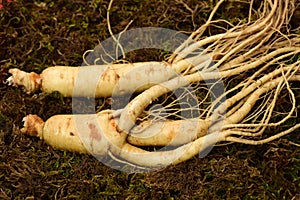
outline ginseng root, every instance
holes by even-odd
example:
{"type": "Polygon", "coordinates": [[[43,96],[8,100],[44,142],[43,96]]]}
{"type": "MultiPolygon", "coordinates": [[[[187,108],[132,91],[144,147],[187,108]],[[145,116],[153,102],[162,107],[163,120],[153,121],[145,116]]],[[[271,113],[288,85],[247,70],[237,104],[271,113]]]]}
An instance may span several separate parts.
{"type": "Polygon", "coordinates": [[[14,68],[9,71],[12,75],[7,81],[12,84],[25,87],[27,92],[31,93],[40,89],[44,92],[58,91],[64,96],[109,97],[133,92],[137,94],[126,106],[119,110],[105,110],[95,114],[61,115],[54,116],[43,122],[37,115],[29,115],[24,118],[24,127],[21,131],[26,134],[39,137],[54,148],[81,153],[86,153],[101,157],[109,156],[118,161],[127,163],[133,166],[141,166],[155,168],[179,163],[189,159],[193,156],[208,149],[216,144],[226,142],[236,142],[255,145],[266,143],[290,133],[299,128],[300,124],[292,126],[281,132],[270,135],[264,135],[266,128],[280,126],[293,117],[296,111],[296,98],[290,82],[300,82],[300,35],[289,35],[290,31],[287,25],[293,12],[293,2],[286,0],[264,0],[262,9],[257,11],[256,20],[252,21],[251,13],[247,23],[237,25],[222,33],[206,37],[201,37],[208,26],[218,22],[212,20],[214,14],[223,1],[219,2],[204,25],[192,33],[190,37],[164,62],[145,62],[129,64],[116,64],[80,67],[51,67],[44,70],[40,75],[33,73],[26,73],[14,68]],[[275,112],[278,98],[283,93],[287,94],[291,106],[283,112],[275,112]],[[227,89],[220,94],[214,93],[213,87],[224,80],[225,85],[220,85],[227,89]],[[184,92],[176,96],[178,99],[171,98],[175,91],[183,88],[184,92]],[[191,112],[190,116],[180,115],[181,112],[191,112]],[[195,101],[196,105],[190,107],[190,99],[195,101]],[[205,88],[205,96],[203,89],[205,84],[210,84],[210,88],[205,88]],[[196,51],[201,47],[205,49],[200,52],[196,51]],[[190,86],[193,91],[185,89],[190,86]],[[160,150],[156,149],[160,147],[166,147],[160,150]]]}

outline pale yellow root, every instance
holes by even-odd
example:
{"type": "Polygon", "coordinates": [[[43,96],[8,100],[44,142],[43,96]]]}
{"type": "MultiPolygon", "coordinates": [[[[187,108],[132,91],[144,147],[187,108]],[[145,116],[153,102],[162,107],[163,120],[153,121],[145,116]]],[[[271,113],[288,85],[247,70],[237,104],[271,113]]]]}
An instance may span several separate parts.
{"type": "Polygon", "coordinates": [[[95,155],[107,155],[107,152],[111,146],[121,147],[125,143],[126,135],[121,133],[116,132],[116,121],[110,118],[111,112],[107,111],[103,111],[97,114],[85,115],[56,115],[50,118],[45,123],[37,115],[29,115],[24,118],[24,127],[21,131],[26,134],[33,136],[36,136],[44,140],[48,144],[58,149],[81,153],[87,153],[95,155]]]}
{"type": "Polygon", "coordinates": [[[142,91],[154,85],[165,81],[175,76],[190,65],[190,60],[186,59],[172,65],[165,62],[146,62],[122,64],[99,65],[95,65],[80,67],[56,66],[47,68],[39,75],[33,72],[27,73],[18,69],[10,69],[9,72],[13,75],[6,81],[10,84],[16,86],[23,86],[28,93],[33,93],[40,89],[41,91],[49,93],[56,91],[60,92],[65,97],[79,96],[90,97],[109,97],[113,95],[120,95],[128,93],[132,93],[138,91],[142,91]]]}
{"type": "Polygon", "coordinates": [[[211,147],[220,142],[225,140],[226,135],[218,132],[216,132],[203,136],[192,142],[188,143],[173,150],[166,151],[144,152],[143,153],[137,152],[128,151],[125,149],[119,153],[119,157],[120,157],[127,161],[141,166],[156,167],[165,167],[171,164],[177,164],[185,161],[191,158],[201,152],[211,147]]]}
{"type": "Polygon", "coordinates": [[[139,148],[126,143],[126,134],[118,132],[116,127],[117,121],[111,118],[111,111],[103,111],[95,115],[57,115],[50,118],[44,123],[37,115],[29,115],[24,118],[24,127],[21,131],[26,134],[39,137],[54,148],[80,153],[91,154],[97,156],[106,156],[112,154],[113,158],[115,156],[125,160],[124,162],[128,162],[137,165],[149,167],[164,167],[173,163],[175,164],[186,160],[195,155],[199,152],[212,145],[225,139],[222,134],[216,133],[207,135],[173,150],[167,151],[148,152],[139,148]]]}
{"type": "Polygon", "coordinates": [[[48,144],[53,147],[57,149],[65,150],[78,153],[89,153],[84,146],[82,142],[79,138],[79,136],[73,121],[72,116],[65,116],[63,117],[58,115],[51,117],[48,121],[44,123],[43,120],[36,115],[28,115],[23,119],[24,123],[24,128],[21,129],[21,132],[32,136],[36,136],[43,140],[48,144]],[[56,128],[61,127],[58,129],[56,128]]]}
{"type": "Polygon", "coordinates": [[[155,121],[147,121],[143,122],[137,126],[134,127],[130,132],[130,134],[127,139],[127,142],[133,145],[142,146],[176,146],[185,144],[193,141],[207,134],[210,125],[210,121],[206,120],[196,119],[187,119],[185,120],[177,120],[155,121]]]}

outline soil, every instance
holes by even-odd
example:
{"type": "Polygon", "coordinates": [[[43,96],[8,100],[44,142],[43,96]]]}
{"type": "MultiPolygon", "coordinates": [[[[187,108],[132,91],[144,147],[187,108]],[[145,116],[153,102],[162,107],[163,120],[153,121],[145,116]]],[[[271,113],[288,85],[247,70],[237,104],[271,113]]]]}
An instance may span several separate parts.
{"type": "MultiPolygon", "coordinates": [[[[56,65],[69,66],[80,66],[82,62],[82,56],[86,50],[92,49],[100,42],[110,37],[107,25],[106,13],[108,5],[107,1],[96,0],[90,1],[76,0],[72,1],[58,0],[33,1],[29,0],[19,0],[8,3],[3,1],[3,6],[0,10],[0,149],[0,199],[7,199],[300,199],[300,148],[292,143],[300,143],[300,129],[285,137],[261,146],[253,146],[237,144],[215,147],[208,156],[201,158],[197,156],[186,162],[157,171],[149,173],[127,173],[112,169],[91,156],[78,154],[56,150],[38,139],[21,134],[22,118],[28,114],[37,114],[44,120],[56,114],[72,114],[72,98],[64,98],[58,93],[44,94],[46,93],[27,94],[20,88],[8,86],[5,82],[9,76],[8,69],[15,68],[39,73],[45,68],[56,65]]],[[[159,1],[123,0],[114,2],[110,14],[112,31],[117,34],[126,27],[130,20],[134,20],[128,29],[149,26],[168,28],[182,31],[188,34],[204,23],[217,1],[203,1],[189,0],[182,1],[163,0],[159,1]]],[[[227,2],[218,11],[216,17],[222,17],[234,23],[247,16],[248,4],[227,2]]],[[[129,53],[127,60],[133,62],[140,61],[163,60],[163,53],[152,49],[148,49],[129,53]]],[[[299,8],[292,17],[291,26],[295,28],[299,26],[300,16],[299,8]]],[[[298,105],[300,98],[299,85],[294,85],[297,96],[298,105]]],[[[219,31],[212,28],[206,35],[219,31]]],[[[284,104],[286,100],[283,96],[279,102],[284,104]]],[[[300,123],[297,118],[291,123],[300,123]]]]}

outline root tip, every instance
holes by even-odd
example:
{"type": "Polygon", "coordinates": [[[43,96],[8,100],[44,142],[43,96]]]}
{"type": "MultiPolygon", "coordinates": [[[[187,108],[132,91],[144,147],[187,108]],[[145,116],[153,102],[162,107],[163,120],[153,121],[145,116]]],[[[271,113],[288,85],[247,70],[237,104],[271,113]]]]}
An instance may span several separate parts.
{"type": "Polygon", "coordinates": [[[21,130],[23,133],[31,136],[35,136],[42,137],[42,133],[44,124],[44,122],[41,118],[36,115],[27,115],[27,116],[23,118],[24,126],[21,130]]]}
{"type": "Polygon", "coordinates": [[[9,69],[9,73],[13,75],[7,79],[6,82],[8,85],[19,86],[23,86],[27,92],[27,93],[31,93],[34,92],[40,88],[41,82],[41,76],[33,72],[29,73],[22,71],[16,68],[13,69],[9,69]]]}

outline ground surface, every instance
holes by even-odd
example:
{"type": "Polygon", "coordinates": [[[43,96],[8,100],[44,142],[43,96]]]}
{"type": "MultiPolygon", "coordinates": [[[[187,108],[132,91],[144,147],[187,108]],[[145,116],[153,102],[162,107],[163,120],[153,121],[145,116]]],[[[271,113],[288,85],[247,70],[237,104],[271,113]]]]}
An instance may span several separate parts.
{"type": "MultiPolygon", "coordinates": [[[[34,1],[24,1],[20,0],[5,6],[0,11],[0,157],[0,199],[7,199],[300,199],[300,148],[288,142],[300,143],[300,131],[298,130],[288,136],[265,145],[253,146],[234,144],[226,146],[215,147],[209,155],[201,159],[197,157],[176,166],[171,166],[163,170],[145,174],[129,174],[111,169],[90,156],[77,154],[55,150],[36,138],[21,135],[22,119],[26,114],[37,114],[45,120],[51,116],[62,113],[71,113],[71,99],[61,98],[59,94],[49,94],[27,95],[20,89],[7,86],[4,82],[8,77],[8,69],[15,67],[28,71],[40,72],[47,67],[55,65],[65,65],[76,66],[82,64],[82,55],[86,50],[94,48],[99,42],[109,37],[106,18],[107,2],[98,0],[92,1],[77,0],[73,1],[58,0],[34,1]]],[[[111,13],[111,23],[113,32],[117,33],[124,29],[130,20],[134,20],[129,28],[155,26],[190,32],[194,30],[193,19],[196,26],[203,24],[216,1],[206,1],[197,5],[195,0],[183,1],[194,11],[194,16],[184,4],[169,0],[155,2],[123,0],[114,2],[111,13]]],[[[247,6],[241,3],[226,3],[218,12],[217,17],[222,17],[235,22],[247,15],[247,6]]],[[[161,55],[156,52],[146,51],[131,53],[128,60],[135,61],[162,60],[161,55]]],[[[292,26],[298,26],[300,20],[299,13],[293,17],[292,26]]],[[[300,92],[296,101],[300,101],[300,92]]]]}

